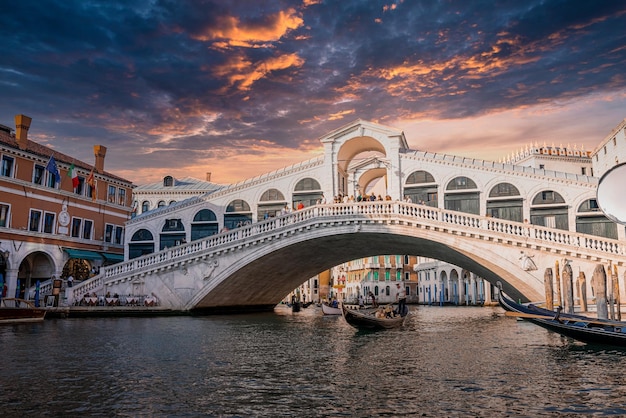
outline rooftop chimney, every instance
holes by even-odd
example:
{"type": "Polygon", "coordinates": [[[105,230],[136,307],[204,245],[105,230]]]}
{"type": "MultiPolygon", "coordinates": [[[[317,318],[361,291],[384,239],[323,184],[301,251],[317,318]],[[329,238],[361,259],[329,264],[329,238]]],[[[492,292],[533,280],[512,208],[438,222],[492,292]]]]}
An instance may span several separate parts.
{"type": "Polygon", "coordinates": [[[206,172],[206,181],[209,182],[211,181],[211,172],[206,172]]]}
{"type": "Polygon", "coordinates": [[[106,154],[107,149],[105,146],[99,145],[95,145],[94,147],[95,163],[95,171],[99,173],[103,173],[104,169],[104,161],[106,154]]]}
{"type": "Polygon", "coordinates": [[[21,114],[15,116],[16,132],[16,136],[17,144],[19,149],[24,150],[27,148],[28,132],[32,120],[33,119],[29,117],[21,114]]]}

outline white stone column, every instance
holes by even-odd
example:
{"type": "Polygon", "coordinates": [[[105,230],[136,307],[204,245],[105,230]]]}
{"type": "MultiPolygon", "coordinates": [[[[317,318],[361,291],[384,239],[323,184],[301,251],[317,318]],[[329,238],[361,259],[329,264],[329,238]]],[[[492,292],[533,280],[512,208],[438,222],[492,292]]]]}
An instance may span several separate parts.
{"type": "Polygon", "coordinates": [[[4,280],[7,286],[7,292],[5,297],[10,298],[14,298],[17,286],[17,281],[19,269],[13,268],[7,268],[4,280]]]}

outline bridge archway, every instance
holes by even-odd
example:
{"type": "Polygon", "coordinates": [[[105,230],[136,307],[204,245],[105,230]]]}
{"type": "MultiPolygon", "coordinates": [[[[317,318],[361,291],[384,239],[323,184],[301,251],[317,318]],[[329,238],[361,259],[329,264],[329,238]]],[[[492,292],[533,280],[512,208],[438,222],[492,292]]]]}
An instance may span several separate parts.
{"type": "MultiPolygon", "coordinates": [[[[355,235],[353,227],[331,228],[313,233],[302,234],[302,239],[296,235],[273,245],[261,245],[256,250],[235,258],[237,262],[229,264],[212,278],[208,284],[197,292],[186,309],[211,312],[254,306],[258,309],[270,309],[299,285],[319,273],[347,261],[377,255],[383,253],[417,255],[436,259],[459,266],[466,272],[471,272],[493,283],[500,281],[505,284],[505,290],[514,297],[525,299],[530,297],[536,300],[540,295],[526,283],[528,274],[504,255],[493,253],[485,256],[479,247],[463,241],[441,239],[441,233],[430,236],[428,232],[420,236],[410,235],[407,228],[380,230],[374,225],[369,233],[362,231],[355,235]]],[[[378,287],[379,292],[385,292],[385,282],[381,281],[378,287]]],[[[433,295],[435,301],[439,300],[439,293],[433,295]]],[[[459,283],[459,290],[464,293],[462,289],[463,283],[459,283]]],[[[465,295],[459,295],[464,302],[465,295]]]]}
{"type": "Polygon", "coordinates": [[[34,251],[27,255],[22,261],[19,266],[18,275],[18,280],[15,295],[6,295],[9,297],[13,297],[24,298],[26,296],[26,290],[34,286],[37,281],[43,282],[52,278],[52,277],[58,269],[54,262],[54,258],[47,253],[42,251],[34,251]]]}

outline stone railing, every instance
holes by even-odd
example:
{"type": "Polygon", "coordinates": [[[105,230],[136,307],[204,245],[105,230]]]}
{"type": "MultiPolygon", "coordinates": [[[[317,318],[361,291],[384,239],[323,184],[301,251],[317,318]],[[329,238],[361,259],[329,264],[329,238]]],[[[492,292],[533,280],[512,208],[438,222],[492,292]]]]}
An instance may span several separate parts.
{"type": "Polygon", "coordinates": [[[193,255],[201,255],[246,242],[251,238],[262,238],[277,232],[306,227],[331,221],[374,221],[384,223],[402,222],[437,227],[460,234],[491,235],[504,239],[522,239],[526,242],[548,247],[553,246],[567,247],[577,251],[584,250],[609,256],[626,256],[625,244],[616,240],[521,223],[397,201],[375,201],[354,203],[319,205],[310,207],[198,240],[103,268],[100,275],[76,285],[72,290],[74,299],[81,297],[86,293],[102,288],[107,281],[117,278],[161,268],[168,265],[177,263],[193,255]]]}

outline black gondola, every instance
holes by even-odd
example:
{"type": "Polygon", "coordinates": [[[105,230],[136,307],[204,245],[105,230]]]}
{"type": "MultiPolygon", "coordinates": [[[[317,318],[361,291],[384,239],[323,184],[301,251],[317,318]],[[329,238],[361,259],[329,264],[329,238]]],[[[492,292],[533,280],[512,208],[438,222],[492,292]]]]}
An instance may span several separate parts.
{"type": "Polygon", "coordinates": [[[556,312],[538,307],[533,305],[525,305],[514,302],[501,291],[499,292],[499,301],[502,308],[509,312],[513,312],[510,316],[516,316],[552,331],[579,341],[588,343],[603,344],[626,347],[626,322],[622,321],[616,321],[593,318],[580,315],[568,314],[564,314],[560,311],[556,312]]]}
{"type": "Polygon", "coordinates": [[[402,326],[408,314],[408,309],[406,306],[402,315],[398,315],[382,318],[377,318],[375,314],[378,309],[377,308],[363,309],[353,309],[349,308],[344,304],[342,304],[342,308],[343,316],[348,323],[356,328],[374,330],[396,328],[402,326]]]}

